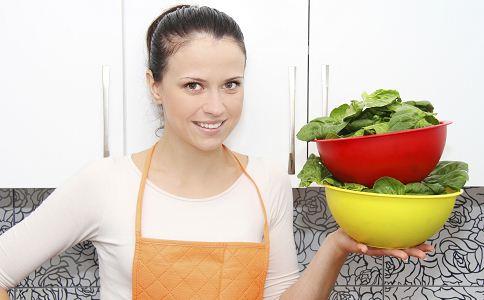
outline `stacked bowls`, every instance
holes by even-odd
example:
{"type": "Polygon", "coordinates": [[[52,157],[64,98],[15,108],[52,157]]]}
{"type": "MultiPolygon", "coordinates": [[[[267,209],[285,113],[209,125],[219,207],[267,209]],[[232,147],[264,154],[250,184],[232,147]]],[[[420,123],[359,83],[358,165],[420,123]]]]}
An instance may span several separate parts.
{"type": "MultiPolygon", "coordinates": [[[[350,236],[357,241],[376,248],[403,249],[421,244],[437,232],[447,220],[454,206],[456,198],[462,191],[440,195],[395,195],[353,191],[324,184],[329,209],[339,226],[350,236]]],[[[445,145],[448,121],[441,121],[440,124],[427,127],[373,135],[332,139],[315,140],[321,160],[335,178],[343,182],[358,183],[371,188],[376,180],[385,176],[393,177],[404,184],[421,181],[429,175],[439,162],[445,145]]]]}

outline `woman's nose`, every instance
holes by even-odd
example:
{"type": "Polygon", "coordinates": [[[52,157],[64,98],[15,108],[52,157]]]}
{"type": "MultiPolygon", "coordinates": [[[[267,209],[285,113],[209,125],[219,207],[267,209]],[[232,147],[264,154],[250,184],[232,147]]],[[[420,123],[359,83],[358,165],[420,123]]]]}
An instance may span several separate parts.
{"type": "Polygon", "coordinates": [[[204,105],[203,108],[204,112],[214,115],[220,115],[224,113],[225,109],[225,108],[223,100],[223,96],[218,92],[212,92],[207,98],[207,100],[204,105]]]}

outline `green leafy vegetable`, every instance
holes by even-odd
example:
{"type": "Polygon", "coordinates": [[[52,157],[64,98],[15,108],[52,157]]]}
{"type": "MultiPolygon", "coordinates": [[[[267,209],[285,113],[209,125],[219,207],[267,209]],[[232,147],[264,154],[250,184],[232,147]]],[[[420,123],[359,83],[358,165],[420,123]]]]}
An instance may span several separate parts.
{"type": "Polygon", "coordinates": [[[464,162],[454,161],[440,161],[437,165],[435,169],[423,181],[428,184],[439,185],[445,188],[449,188],[455,190],[459,190],[465,183],[469,179],[468,174],[468,164],[464,162]]]}
{"type": "Polygon", "coordinates": [[[322,163],[319,157],[313,154],[311,154],[307,160],[301,171],[297,176],[300,180],[300,187],[305,187],[309,186],[313,182],[315,182],[322,185],[324,178],[329,177],[330,173],[327,169],[322,163]]]}
{"type": "Polygon", "coordinates": [[[398,91],[394,90],[389,90],[379,89],[370,94],[363,92],[361,101],[356,100],[352,100],[348,103],[343,104],[332,110],[329,116],[316,118],[301,128],[297,134],[298,139],[304,141],[311,141],[317,139],[329,139],[370,135],[392,132],[402,130],[426,127],[439,124],[433,112],[434,106],[428,101],[408,101],[402,102],[398,91]]]}
{"type": "Polygon", "coordinates": [[[430,113],[423,111],[417,107],[410,105],[406,104],[402,104],[395,112],[390,119],[388,124],[390,132],[409,129],[415,128],[419,128],[431,125],[436,125],[440,122],[430,113]],[[426,123],[422,123],[423,119],[426,123]]]}
{"type": "Polygon", "coordinates": [[[373,190],[377,193],[386,194],[390,194],[401,195],[405,194],[405,185],[396,179],[389,177],[380,177],[377,181],[376,180],[373,186],[373,190]]]}
{"type": "Polygon", "coordinates": [[[366,126],[355,132],[352,136],[357,136],[368,135],[385,133],[389,131],[389,127],[388,123],[377,123],[377,124],[366,126]]]}
{"type": "Polygon", "coordinates": [[[332,110],[330,114],[330,117],[336,120],[345,121],[360,114],[362,111],[364,107],[364,103],[361,101],[352,100],[350,104],[351,105],[346,104],[342,104],[342,105],[332,110]]]}
{"type": "Polygon", "coordinates": [[[366,92],[363,92],[362,97],[364,101],[364,105],[369,108],[376,107],[383,107],[388,105],[401,98],[397,90],[386,90],[380,89],[368,95],[366,92]]]}
{"type": "Polygon", "coordinates": [[[357,191],[363,191],[369,189],[365,186],[360,184],[354,183],[344,183],[343,188],[350,190],[357,191]]]}
{"type": "MultiPolygon", "coordinates": [[[[402,101],[399,91],[379,89],[370,94],[363,92],[361,101],[353,100],[332,110],[329,116],[316,118],[301,128],[297,134],[298,140],[309,141],[317,139],[330,139],[380,134],[389,132],[426,127],[439,124],[439,120],[435,116],[433,105],[428,101],[402,101]]],[[[441,161],[431,173],[421,182],[404,184],[396,179],[386,176],[378,179],[371,188],[355,183],[344,183],[337,180],[321,162],[318,156],[312,154],[297,177],[301,180],[299,187],[306,187],[314,182],[320,185],[326,184],[350,190],[397,195],[410,194],[435,195],[449,193],[460,190],[468,180],[468,166],[465,162],[451,161],[441,161]]]]}
{"type": "Polygon", "coordinates": [[[338,120],[334,119],[330,117],[321,117],[311,121],[300,130],[297,134],[297,138],[301,140],[307,141],[316,139],[320,139],[333,138],[338,136],[338,132],[345,127],[348,123],[338,120]]]}
{"type": "Polygon", "coordinates": [[[406,185],[405,190],[405,194],[421,194],[432,195],[445,194],[445,187],[438,183],[433,184],[431,183],[421,182],[417,182],[415,183],[410,183],[406,185]]]}
{"type": "Polygon", "coordinates": [[[321,181],[325,184],[327,184],[338,187],[342,187],[345,185],[339,181],[330,176],[325,178],[321,181]]]}
{"type": "Polygon", "coordinates": [[[418,107],[420,109],[424,111],[432,113],[434,109],[433,105],[428,101],[406,101],[403,103],[418,107]]]}
{"type": "Polygon", "coordinates": [[[386,194],[404,195],[405,194],[428,195],[436,195],[450,193],[457,191],[463,188],[468,179],[468,167],[467,163],[458,161],[443,161],[439,162],[432,172],[421,182],[409,183],[405,185],[398,180],[391,177],[385,176],[378,179],[371,188],[355,183],[343,183],[336,179],[322,163],[319,157],[312,153],[303,168],[297,176],[301,181],[298,187],[306,187],[310,185],[314,182],[319,185],[325,184],[350,190],[386,194]]]}

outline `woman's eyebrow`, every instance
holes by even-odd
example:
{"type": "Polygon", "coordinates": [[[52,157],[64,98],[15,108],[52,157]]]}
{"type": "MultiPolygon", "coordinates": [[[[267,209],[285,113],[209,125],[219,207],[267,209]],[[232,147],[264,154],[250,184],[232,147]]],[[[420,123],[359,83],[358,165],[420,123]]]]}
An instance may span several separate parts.
{"type": "Polygon", "coordinates": [[[245,77],[241,76],[238,76],[234,77],[227,79],[227,81],[237,79],[242,79],[245,77]]]}
{"type": "MultiPolygon", "coordinates": [[[[186,79],[195,80],[206,83],[207,81],[203,79],[194,77],[183,77],[180,79],[186,79]]],[[[234,76],[236,77],[232,77],[228,79],[227,80],[227,81],[241,78],[243,79],[245,77],[241,76],[234,76]]]]}

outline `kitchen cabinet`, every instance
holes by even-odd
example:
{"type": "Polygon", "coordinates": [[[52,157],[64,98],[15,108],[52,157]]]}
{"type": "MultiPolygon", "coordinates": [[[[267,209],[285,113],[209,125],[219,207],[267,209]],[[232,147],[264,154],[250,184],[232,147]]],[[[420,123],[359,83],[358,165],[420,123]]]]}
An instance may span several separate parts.
{"type": "MultiPolygon", "coordinates": [[[[245,76],[244,107],[240,121],[226,141],[226,145],[236,151],[250,155],[267,157],[286,168],[290,150],[290,121],[294,117],[295,132],[307,122],[307,72],[308,64],[307,49],[308,27],[308,1],[231,1],[211,0],[202,4],[221,10],[235,19],[244,34],[247,53],[247,63],[245,76]],[[290,108],[290,85],[288,67],[295,66],[294,94],[294,111],[292,116],[290,108]]],[[[150,146],[158,138],[155,133],[159,123],[145,80],[145,73],[147,61],[146,32],[150,24],[163,10],[178,3],[178,1],[151,1],[124,1],[125,9],[125,36],[124,43],[126,66],[125,72],[126,96],[126,153],[137,152],[150,146]]],[[[295,177],[307,159],[306,143],[295,139],[295,174],[291,176],[292,183],[295,188],[300,181],[295,177]]]]}
{"type": "Polygon", "coordinates": [[[42,187],[56,187],[85,164],[93,160],[104,157],[104,127],[108,137],[109,155],[121,154],[123,142],[122,85],[122,19],[121,2],[116,0],[76,1],[49,0],[45,1],[5,1],[0,4],[0,35],[3,43],[0,49],[0,136],[2,140],[0,144],[0,187],[5,188],[42,187]],[[107,104],[106,117],[104,113],[103,94],[107,104]]]}
{"type": "MultiPolygon", "coordinates": [[[[469,180],[467,186],[484,186],[484,162],[482,155],[484,148],[482,117],[484,103],[481,89],[484,84],[484,57],[484,35],[482,35],[484,3],[478,0],[461,1],[441,0],[417,1],[386,1],[382,0],[356,1],[349,0],[337,1],[310,1],[309,76],[309,120],[321,116],[326,105],[323,101],[328,99],[328,111],[353,99],[359,99],[363,91],[372,92],[378,88],[398,90],[403,100],[427,100],[433,102],[438,119],[454,121],[448,126],[447,141],[441,160],[459,160],[469,163],[469,180]]],[[[318,153],[314,143],[309,143],[309,153],[318,153]]]]}
{"type": "MultiPolygon", "coordinates": [[[[479,31],[484,25],[480,15],[484,8],[482,1],[470,0],[464,2],[432,0],[426,1],[312,1],[257,1],[242,2],[212,0],[202,3],[228,13],[237,21],[244,34],[248,57],[245,78],[244,110],[238,124],[225,143],[235,151],[274,160],[286,169],[294,138],[295,169],[291,179],[294,188],[300,183],[296,177],[310,153],[317,153],[315,145],[297,140],[291,134],[292,124],[296,133],[308,121],[351,99],[357,99],[363,91],[371,92],[378,88],[397,89],[404,100],[429,100],[434,104],[439,119],[452,121],[442,159],[467,161],[470,167],[468,186],[484,184],[484,163],[479,154],[484,151],[484,140],[478,137],[483,128],[478,117],[484,106],[479,88],[484,82],[481,71],[484,67],[484,37],[479,31]],[[295,67],[295,76],[289,73],[289,67],[295,67]]],[[[160,124],[145,81],[146,59],[146,30],[154,18],[178,1],[120,1],[112,0],[73,2],[51,0],[42,2],[28,1],[7,2],[0,4],[0,32],[3,38],[0,53],[0,102],[0,154],[0,187],[55,187],[88,162],[109,155],[120,156],[146,149],[156,141],[155,131],[160,124]],[[106,71],[103,86],[102,65],[109,66],[109,77],[106,71]],[[105,140],[110,152],[105,154],[105,140]]]]}

